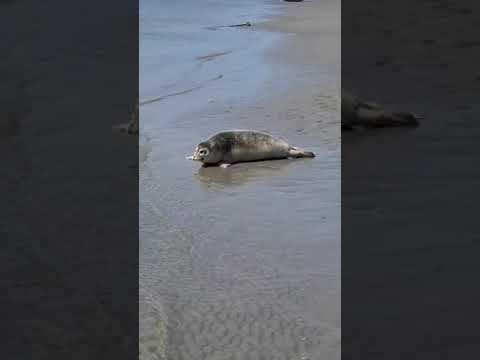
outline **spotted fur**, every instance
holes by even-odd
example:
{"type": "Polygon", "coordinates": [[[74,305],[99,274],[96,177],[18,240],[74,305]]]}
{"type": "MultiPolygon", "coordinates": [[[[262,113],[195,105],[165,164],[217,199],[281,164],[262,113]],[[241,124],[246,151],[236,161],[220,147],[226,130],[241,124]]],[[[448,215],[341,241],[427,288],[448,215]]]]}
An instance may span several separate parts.
{"type": "Polygon", "coordinates": [[[290,146],[286,141],[276,138],[266,133],[248,130],[238,130],[234,131],[227,131],[216,134],[206,141],[202,142],[198,145],[194,155],[190,158],[202,162],[206,165],[211,165],[232,164],[242,162],[265,160],[282,159],[293,157],[297,158],[304,157],[314,157],[314,154],[297,147],[290,146]]]}

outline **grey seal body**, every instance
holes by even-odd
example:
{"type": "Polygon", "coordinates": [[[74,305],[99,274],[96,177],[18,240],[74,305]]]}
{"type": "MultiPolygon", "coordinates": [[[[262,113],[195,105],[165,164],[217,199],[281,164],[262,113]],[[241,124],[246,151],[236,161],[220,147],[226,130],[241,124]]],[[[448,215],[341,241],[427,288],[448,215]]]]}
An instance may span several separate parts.
{"type": "Polygon", "coordinates": [[[396,112],[391,112],[386,110],[381,106],[374,103],[362,101],[357,97],[348,92],[342,90],[342,102],[341,121],[342,129],[351,129],[358,125],[368,127],[382,127],[405,126],[417,126],[419,122],[417,121],[423,117],[410,113],[396,112]]]}
{"type": "Polygon", "coordinates": [[[249,130],[236,130],[232,131],[227,131],[216,134],[206,141],[199,143],[193,156],[189,157],[192,160],[199,161],[208,166],[219,165],[225,167],[235,163],[265,160],[283,159],[292,157],[295,158],[307,157],[311,158],[315,156],[314,153],[289,145],[286,141],[276,138],[266,133],[249,130]]]}

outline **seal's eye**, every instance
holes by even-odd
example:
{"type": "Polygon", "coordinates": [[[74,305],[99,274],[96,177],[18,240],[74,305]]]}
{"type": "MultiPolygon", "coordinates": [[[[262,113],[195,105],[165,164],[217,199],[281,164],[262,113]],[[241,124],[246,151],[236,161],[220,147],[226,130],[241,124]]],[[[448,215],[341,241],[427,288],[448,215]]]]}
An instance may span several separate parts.
{"type": "Polygon", "coordinates": [[[205,149],[201,149],[199,152],[200,157],[201,156],[204,156],[208,154],[208,151],[205,149]]]}

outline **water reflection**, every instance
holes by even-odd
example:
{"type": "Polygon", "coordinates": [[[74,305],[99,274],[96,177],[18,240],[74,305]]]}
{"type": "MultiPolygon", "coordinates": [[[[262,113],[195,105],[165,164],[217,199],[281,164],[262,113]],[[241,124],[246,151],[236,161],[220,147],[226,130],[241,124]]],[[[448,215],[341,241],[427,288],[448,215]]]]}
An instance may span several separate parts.
{"type": "Polygon", "coordinates": [[[238,186],[252,182],[263,181],[275,177],[280,177],[286,175],[292,164],[301,161],[307,161],[309,160],[295,159],[297,160],[287,159],[283,159],[281,160],[262,161],[236,164],[228,168],[212,167],[201,167],[195,175],[200,182],[208,187],[209,185],[213,184],[225,186],[238,186]]]}

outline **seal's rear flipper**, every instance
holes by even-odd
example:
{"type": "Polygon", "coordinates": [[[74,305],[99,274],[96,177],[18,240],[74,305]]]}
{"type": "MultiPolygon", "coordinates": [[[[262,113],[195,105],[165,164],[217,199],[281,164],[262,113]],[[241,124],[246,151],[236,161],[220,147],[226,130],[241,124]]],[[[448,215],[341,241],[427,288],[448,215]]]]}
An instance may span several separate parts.
{"type": "Polygon", "coordinates": [[[295,147],[290,147],[288,151],[289,152],[289,156],[295,158],[314,158],[315,156],[315,154],[313,152],[307,151],[303,149],[295,147]]]}
{"type": "Polygon", "coordinates": [[[425,117],[416,114],[408,113],[392,113],[392,118],[394,122],[399,125],[408,126],[415,126],[419,125],[419,121],[418,120],[422,119],[425,117]]]}
{"type": "Polygon", "coordinates": [[[417,121],[423,117],[409,113],[389,112],[382,110],[374,110],[362,108],[357,111],[356,115],[356,119],[355,124],[362,125],[368,127],[381,127],[404,126],[418,126],[420,121],[417,121]]]}

